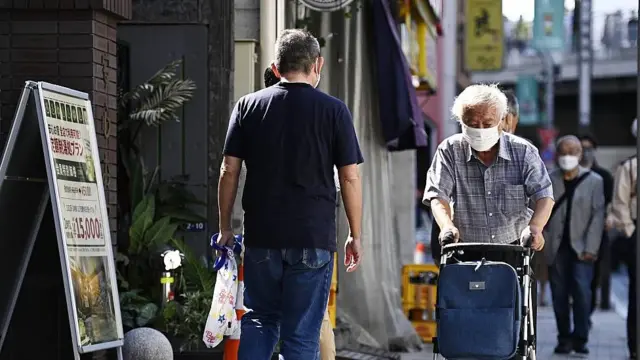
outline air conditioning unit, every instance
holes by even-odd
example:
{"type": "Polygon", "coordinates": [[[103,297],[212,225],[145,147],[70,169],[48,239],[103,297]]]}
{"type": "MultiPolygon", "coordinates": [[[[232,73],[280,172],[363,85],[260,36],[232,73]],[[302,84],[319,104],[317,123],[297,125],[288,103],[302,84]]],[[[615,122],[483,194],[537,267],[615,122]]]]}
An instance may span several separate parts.
{"type": "Polygon", "coordinates": [[[234,103],[238,101],[242,96],[253,92],[261,88],[258,82],[260,78],[258,70],[258,40],[249,39],[247,40],[235,40],[234,83],[234,103]]]}

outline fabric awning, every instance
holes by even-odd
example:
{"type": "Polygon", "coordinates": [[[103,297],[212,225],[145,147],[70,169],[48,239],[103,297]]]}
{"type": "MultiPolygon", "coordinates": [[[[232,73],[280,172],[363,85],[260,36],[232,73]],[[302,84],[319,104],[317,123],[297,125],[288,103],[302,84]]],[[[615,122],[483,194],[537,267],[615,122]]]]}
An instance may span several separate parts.
{"type": "Polygon", "coordinates": [[[378,87],[379,108],[382,131],[387,147],[390,151],[398,151],[418,148],[427,146],[427,137],[423,123],[422,112],[418,104],[415,88],[412,83],[412,79],[409,65],[403,52],[395,20],[388,0],[374,0],[372,5],[373,11],[373,25],[374,51],[375,59],[372,59],[375,64],[374,73],[378,87]]]}

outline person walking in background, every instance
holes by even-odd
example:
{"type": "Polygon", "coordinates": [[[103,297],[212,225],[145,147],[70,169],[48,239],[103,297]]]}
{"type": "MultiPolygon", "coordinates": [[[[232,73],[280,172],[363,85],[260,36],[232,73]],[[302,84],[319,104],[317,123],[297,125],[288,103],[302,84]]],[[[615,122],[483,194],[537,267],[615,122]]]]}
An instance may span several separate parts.
{"type": "Polygon", "coordinates": [[[556,354],[569,354],[572,350],[581,355],[586,355],[590,352],[587,347],[589,331],[589,322],[591,306],[591,284],[594,266],[600,246],[604,227],[604,190],[602,178],[593,172],[578,165],[583,151],[578,137],[570,135],[559,138],[557,145],[557,162],[560,167],[550,174],[553,186],[554,196],[557,200],[548,224],[544,231],[545,237],[549,243],[545,249],[545,255],[549,269],[549,279],[551,286],[552,299],[558,334],[558,344],[554,350],[556,354]],[[572,298],[573,332],[570,321],[570,298],[572,298]]]}
{"type": "Polygon", "coordinates": [[[362,259],[361,231],[362,211],[362,189],[357,166],[363,160],[349,110],[343,102],[315,89],[319,82],[324,60],[320,55],[319,42],[308,32],[299,28],[282,31],[276,43],[275,59],[272,68],[280,80],[278,84],[242,97],[233,109],[224,147],[218,191],[220,228],[219,245],[231,245],[234,240],[231,224],[231,214],[237,191],[239,174],[244,160],[247,170],[242,202],[244,213],[244,303],[248,310],[241,320],[241,335],[238,360],[261,360],[270,358],[277,342],[281,339],[281,355],[288,360],[303,360],[316,359],[319,352],[320,331],[327,304],[333,268],[333,255],[336,251],[336,194],[333,167],[338,167],[342,196],[351,232],[345,244],[345,265],[348,271],[356,271],[362,259]]]}
{"type": "MultiPolygon", "coordinates": [[[[545,260],[543,256],[535,256],[533,259],[533,266],[535,277],[538,282],[538,289],[539,289],[537,302],[541,306],[546,306],[546,285],[548,280],[547,267],[545,260]]],[[[502,127],[504,131],[514,134],[516,131],[519,120],[519,105],[516,95],[510,90],[504,91],[507,98],[508,104],[508,112],[504,120],[502,127]]],[[[533,208],[533,204],[529,207],[533,208]]]]}
{"type": "Polygon", "coordinates": [[[520,55],[522,55],[527,48],[529,39],[529,26],[524,20],[523,16],[521,15],[515,26],[515,32],[514,36],[515,40],[515,45],[520,55]]]}
{"type": "MultiPolygon", "coordinates": [[[[637,183],[637,169],[638,163],[637,154],[623,161],[618,167],[614,176],[614,187],[612,200],[606,222],[607,228],[618,232],[618,241],[622,244],[621,259],[627,267],[629,278],[627,327],[627,341],[631,359],[637,359],[636,336],[637,330],[636,315],[637,311],[636,300],[637,293],[636,284],[637,269],[636,258],[636,249],[637,243],[636,239],[637,199],[636,189],[637,183]]],[[[637,118],[632,125],[632,134],[637,137],[637,118]]]]}
{"type": "Polygon", "coordinates": [[[502,124],[502,130],[512,134],[515,134],[519,119],[519,106],[517,98],[512,90],[507,90],[503,92],[507,98],[507,102],[508,106],[507,114],[502,124]]]}
{"type": "MultiPolygon", "coordinates": [[[[610,270],[610,246],[606,229],[605,229],[602,236],[602,240],[595,266],[593,279],[591,284],[592,298],[591,314],[595,311],[597,303],[597,292],[599,286],[600,288],[600,308],[604,310],[610,309],[610,287],[611,283],[610,270]]],[[[597,144],[594,138],[588,135],[582,135],[580,139],[583,151],[580,163],[581,166],[592,171],[601,176],[603,183],[605,203],[605,210],[611,202],[613,190],[613,177],[609,171],[599,166],[595,155],[597,148],[597,144]]]]}
{"type": "MultiPolygon", "coordinates": [[[[322,323],[319,342],[320,354],[319,360],[335,360],[336,355],[335,338],[329,314],[329,310],[327,306],[322,323]]],[[[279,83],[280,79],[276,75],[271,67],[267,67],[264,72],[264,87],[270,87],[279,83]]],[[[334,180],[337,192],[340,193],[340,184],[334,166],[334,180]]]]}

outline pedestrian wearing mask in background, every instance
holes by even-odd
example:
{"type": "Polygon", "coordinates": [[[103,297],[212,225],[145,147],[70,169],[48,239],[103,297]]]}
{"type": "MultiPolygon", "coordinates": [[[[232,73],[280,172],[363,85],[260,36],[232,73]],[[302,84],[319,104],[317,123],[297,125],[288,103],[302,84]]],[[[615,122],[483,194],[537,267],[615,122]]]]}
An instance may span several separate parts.
{"type": "Polygon", "coordinates": [[[550,174],[553,186],[554,196],[557,200],[554,206],[551,217],[544,231],[545,237],[548,243],[545,249],[546,260],[549,265],[549,278],[558,334],[558,344],[555,349],[555,354],[569,354],[572,350],[581,355],[586,355],[590,352],[587,347],[591,306],[591,283],[593,276],[594,266],[600,246],[604,227],[604,195],[603,180],[598,174],[580,166],[579,162],[582,155],[582,145],[577,137],[570,135],[559,138],[557,145],[557,162],[559,167],[550,174]],[[570,297],[572,300],[573,332],[571,328],[570,297]]]}
{"type": "MultiPolygon", "coordinates": [[[[614,187],[611,205],[607,219],[607,228],[618,233],[616,241],[621,243],[621,259],[627,267],[629,276],[627,327],[627,338],[630,355],[632,360],[637,359],[636,336],[637,327],[636,320],[637,309],[636,304],[636,278],[637,274],[636,253],[637,240],[636,236],[637,202],[636,186],[637,182],[637,153],[619,165],[614,176],[614,187]]],[[[632,125],[632,132],[635,138],[637,135],[637,118],[632,125]]]]}
{"type": "MultiPolygon", "coordinates": [[[[591,314],[595,311],[597,303],[597,291],[600,286],[600,308],[604,310],[610,309],[610,251],[608,238],[606,228],[602,236],[602,242],[599,251],[597,260],[595,264],[593,280],[591,285],[592,297],[592,301],[591,314]]],[[[597,148],[597,144],[594,138],[588,135],[582,135],[580,139],[583,150],[583,152],[580,164],[583,168],[589,169],[601,176],[603,181],[605,204],[605,209],[608,207],[611,201],[613,190],[613,177],[609,171],[598,165],[595,155],[597,148]]]]}
{"type": "MultiPolygon", "coordinates": [[[[546,306],[546,284],[548,280],[547,267],[544,256],[536,256],[532,259],[535,278],[540,286],[538,286],[539,292],[537,301],[540,306],[546,306]]],[[[515,134],[519,120],[519,105],[516,95],[510,90],[504,91],[507,98],[508,104],[508,112],[503,122],[502,129],[508,133],[515,134]]],[[[530,208],[534,209],[534,204],[530,204],[530,208]]]]}

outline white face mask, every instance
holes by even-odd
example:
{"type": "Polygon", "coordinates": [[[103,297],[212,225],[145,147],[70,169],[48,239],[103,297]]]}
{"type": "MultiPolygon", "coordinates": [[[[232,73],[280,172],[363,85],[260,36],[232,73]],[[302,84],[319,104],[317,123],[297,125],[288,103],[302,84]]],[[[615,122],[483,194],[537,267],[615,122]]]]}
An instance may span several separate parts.
{"type": "Polygon", "coordinates": [[[578,167],[580,158],[578,156],[570,155],[564,155],[558,157],[558,164],[560,168],[564,171],[569,171],[573,170],[578,167]]]}
{"type": "Polygon", "coordinates": [[[467,126],[463,124],[462,127],[463,138],[467,141],[474,150],[481,152],[487,151],[497,144],[500,138],[499,124],[494,127],[481,129],[477,128],[472,128],[467,126]]]}

